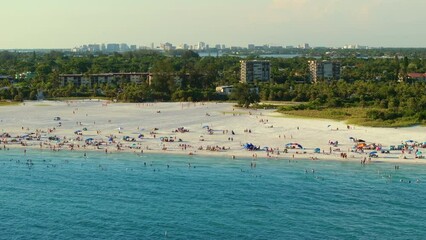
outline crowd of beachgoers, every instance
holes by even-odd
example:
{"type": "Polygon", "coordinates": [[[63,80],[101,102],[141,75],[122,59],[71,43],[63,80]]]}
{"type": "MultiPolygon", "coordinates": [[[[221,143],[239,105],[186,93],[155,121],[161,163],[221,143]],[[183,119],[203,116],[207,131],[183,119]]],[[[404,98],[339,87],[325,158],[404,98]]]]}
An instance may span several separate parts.
{"type": "Polygon", "coordinates": [[[350,126],[342,122],[313,119],[301,119],[279,115],[272,110],[263,109],[259,110],[235,108],[231,103],[116,103],[100,100],[59,101],[26,102],[22,104],[2,107],[0,141],[2,150],[19,147],[25,152],[29,149],[38,149],[54,151],[101,151],[107,153],[124,152],[147,153],[200,154],[215,154],[232,158],[241,157],[251,158],[302,159],[356,160],[364,164],[376,161],[423,162],[422,148],[426,147],[426,143],[420,140],[422,127],[393,129],[350,126]],[[419,141],[413,140],[415,136],[419,141]]]}

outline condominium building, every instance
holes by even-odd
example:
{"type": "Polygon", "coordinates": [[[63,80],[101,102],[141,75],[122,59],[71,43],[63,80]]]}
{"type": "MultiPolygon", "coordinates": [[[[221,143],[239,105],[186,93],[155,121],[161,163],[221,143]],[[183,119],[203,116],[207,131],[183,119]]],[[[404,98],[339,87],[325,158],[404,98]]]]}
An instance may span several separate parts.
{"type": "Polygon", "coordinates": [[[245,83],[253,83],[256,81],[270,81],[271,74],[270,63],[269,61],[265,60],[241,60],[240,63],[241,63],[241,67],[240,82],[245,83]]]}
{"type": "Polygon", "coordinates": [[[311,77],[311,82],[316,83],[322,80],[330,80],[334,79],[336,80],[340,79],[340,72],[341,66],[340,62],[336,61],[325,61],[327,60],[322,61],[312,60],[313,61],[308,61],[309,63],[309,69],[311,77]]]}

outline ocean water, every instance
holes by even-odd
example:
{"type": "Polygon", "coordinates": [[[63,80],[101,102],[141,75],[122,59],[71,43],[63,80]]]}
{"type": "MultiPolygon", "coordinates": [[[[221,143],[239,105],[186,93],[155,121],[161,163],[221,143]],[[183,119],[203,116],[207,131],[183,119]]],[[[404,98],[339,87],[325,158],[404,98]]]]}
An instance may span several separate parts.
{"type": "Polygon", "coordinates": [[[405,164],[396,170],[393,164],[378,163],[362,166],[356,162],[267,160],[258,158],[255,169],[251,167],[251,159],[230,159],[194,156],[149,155],[88,153],[85,158],[82,152],[45,152],[30,150],[25,154],[20,150],[0,151],[0,239],[422,239],[426,238],[426,166],[405,164]]]}

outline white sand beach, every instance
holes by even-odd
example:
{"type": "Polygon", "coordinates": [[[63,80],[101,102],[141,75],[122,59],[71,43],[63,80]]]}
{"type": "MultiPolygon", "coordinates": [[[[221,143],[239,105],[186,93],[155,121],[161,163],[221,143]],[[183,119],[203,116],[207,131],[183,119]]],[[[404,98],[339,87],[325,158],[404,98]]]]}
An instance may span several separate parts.
{"type": "Polygon", "coordinates": [[[367,145],[374,143],[387,151],[391,145],[397,146],[403,144],[407,146],[406,151],[393,150],[388,153],[377,152],[378,157],[372,157],[371,162],[382,161],[400,163],[426,163],[425,159],[416,157],[416,151],[424,151],[406,140],[412,140],[421,143],[425,141],[425,127],[393,128],[375,128],[355,126],[348,126],[344,123],[330,120],[306,119],[287,117],[272,110],[257,110],[236,108],[230,103],[113,103],[101,100],[82,100],[65,102],[47,101],[33,101],[11,106],[0,106],[1,142],[2,149],[17,147],[24,149],[33,148],[51,150],[66,150],[101,151],[109,153],[120,151],[128,151],[140,153],[200,154],[222,156],[228,158],[245,158],[308,159],[320,159],[350,161],[361,161],[369,158],[369,153],[375,149],[355,152],[353,148],[356,144],[351,138],[366,140],[367,145]],[[243,148],[247,142],[261,149],[257,151],[250,151],[243,148]],[[299,143],[304,149],[292,148],[285,150],[288,143],[299,143]],[[314,153],[314,148],[320,148],[320,153],[314,153]],[[329,143],[338,141],[336,145],[329,143]],[[341,157],[346,154],[347,158],[341,157]]]}

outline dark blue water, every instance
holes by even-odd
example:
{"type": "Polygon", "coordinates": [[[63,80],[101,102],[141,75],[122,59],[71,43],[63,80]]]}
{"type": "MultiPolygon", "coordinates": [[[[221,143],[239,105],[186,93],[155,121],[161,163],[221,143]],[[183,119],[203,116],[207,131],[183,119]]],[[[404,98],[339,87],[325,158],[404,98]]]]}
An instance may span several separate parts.
{"type": "Polygon", "coordinates": [[[86,160],[81,153],[62,152],[58,153],[30,151],[24,156],[22,151],[0,151],[0,239],[255,239],[424,239],[426,235],[425,199],[426,195],[426,165],[400,165],[400,170],[395,170],[394,165],[382,163],[362,166],[357,163],[326,162],[316,161],[258,160],[254,169],[250,167],[251,160],[235,160],[215,158],[161,155],[149,155],[88,153],[86,160]]]}

